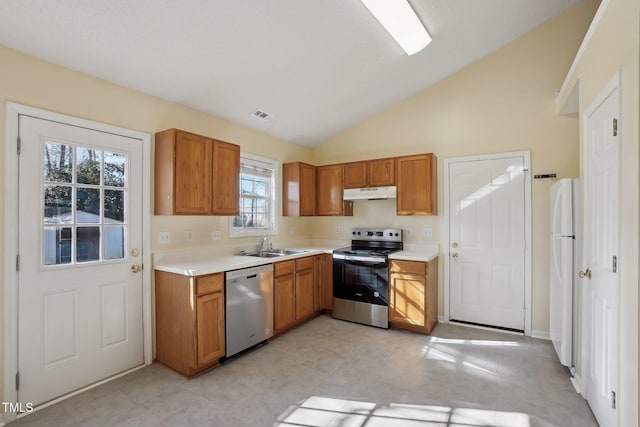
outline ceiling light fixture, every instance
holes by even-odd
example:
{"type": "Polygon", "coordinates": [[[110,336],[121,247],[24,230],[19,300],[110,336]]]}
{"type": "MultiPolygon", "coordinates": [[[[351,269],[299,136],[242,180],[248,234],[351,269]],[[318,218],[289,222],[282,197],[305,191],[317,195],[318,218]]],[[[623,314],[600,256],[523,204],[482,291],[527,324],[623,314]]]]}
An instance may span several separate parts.
{"type": "Polygon", "coordinates": [[[360,0],[396,41],[405,51],[408,55],[412,55],[418,52],[428,45],[432,41],[431,37],[407,0],[360,0]]]}

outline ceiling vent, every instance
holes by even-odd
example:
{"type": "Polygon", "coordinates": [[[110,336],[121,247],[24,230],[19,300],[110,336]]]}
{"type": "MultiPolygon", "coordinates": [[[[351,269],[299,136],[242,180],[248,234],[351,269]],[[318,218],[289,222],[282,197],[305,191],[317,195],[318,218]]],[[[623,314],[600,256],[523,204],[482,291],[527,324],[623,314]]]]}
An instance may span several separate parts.
{"type": "Polygon", "coordinates": [[[270,114],[261,110],[256,110],[250,115],[253,117],[262,120],[266,121],[271,119],[273,116],[270,114]]]}

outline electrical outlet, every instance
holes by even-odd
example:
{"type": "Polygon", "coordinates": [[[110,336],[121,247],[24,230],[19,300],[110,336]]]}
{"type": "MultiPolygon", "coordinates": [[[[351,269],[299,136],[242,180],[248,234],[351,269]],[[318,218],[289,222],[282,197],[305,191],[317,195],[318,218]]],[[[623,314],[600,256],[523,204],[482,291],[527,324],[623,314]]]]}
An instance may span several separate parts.
{"type": "Polygon", "coordinates": [[[186,233],[186,239],[189,243],[190,242],[194,239],[193,238],[192,230],[188,230],[186,233]]]}
{"type": "Polygon", "coordinates": [[[161,244],[170,244],[171,240],[171,237],[170,232],[159,232],[158,235],[158,242],[161,244]]]}
{"type": "Polygon", "coordinates": [[[430,227],[427,227],[423,228],[423,236],[426,237],[432,237],[433,235],[433,229],[430,227]]]}
{"type": "Polygon", "coordinates": [[[220,231],[216,230],[214,230],[211,235],[212,241],[218,241],[222,238],[221,237],[220,231]]]}
{"type": "Polygon", "coordinates": [[[342,231],[342,226],[340,225],[336,225],[335,230],[336,233],[341,233],[342,231]]]}

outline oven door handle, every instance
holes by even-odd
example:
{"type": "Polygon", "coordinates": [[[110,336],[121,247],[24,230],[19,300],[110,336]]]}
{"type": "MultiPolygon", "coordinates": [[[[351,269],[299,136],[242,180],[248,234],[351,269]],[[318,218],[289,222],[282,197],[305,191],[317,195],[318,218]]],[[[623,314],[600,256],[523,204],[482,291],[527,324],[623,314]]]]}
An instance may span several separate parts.
{"type": "Polygon", "coordinates": [[[386,259],[383,257],[368,257],[348,255],[338,254],[333,254],[333,259],[339,259],[349,261],[353,261],[365,263],[370,264],[386,264],[386,259]]]}

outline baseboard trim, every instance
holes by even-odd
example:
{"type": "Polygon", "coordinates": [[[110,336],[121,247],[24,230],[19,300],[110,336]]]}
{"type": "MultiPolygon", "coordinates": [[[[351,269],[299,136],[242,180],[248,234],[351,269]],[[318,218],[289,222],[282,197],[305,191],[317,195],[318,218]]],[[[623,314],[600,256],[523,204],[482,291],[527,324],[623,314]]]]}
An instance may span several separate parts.
{"type": "Polygon", "coordinates": [[[570,380],[575,389],[577,393],[584,397],[582,384],[582,380],[581,376],[577,375],[574,375],[574,376],[570,378],[570,380]]]}
{"type": "Polygon", "coordinates": [[[532,330],[531,333],[531,337],[534,338],[548,340],[550,340],[550,335],[548,331],[532,330]]]}
{"type": "Polygon", "coordinates": [[[449,323],[448,319],[445,319],[444,316],[438,316],[437,319],[438,322],[441,323],[449,323]]]}

